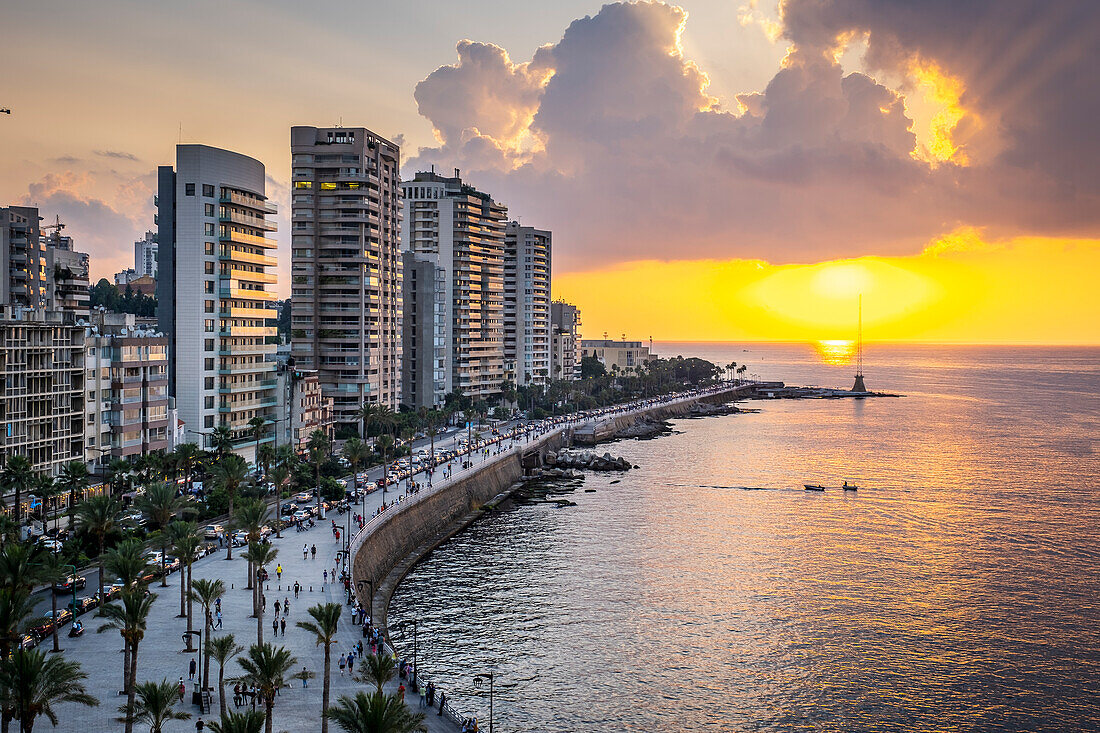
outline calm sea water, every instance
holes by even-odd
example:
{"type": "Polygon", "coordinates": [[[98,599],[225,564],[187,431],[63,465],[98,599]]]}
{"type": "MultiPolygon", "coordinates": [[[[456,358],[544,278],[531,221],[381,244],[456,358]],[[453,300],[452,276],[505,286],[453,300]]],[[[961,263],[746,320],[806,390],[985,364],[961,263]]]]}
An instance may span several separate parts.
{"type": "MultiPolygon", "coordinates": [[[[608,448],[642,466],[626,475],[591,475],[569,495],[577,507],[534,504],[486,518],[449,542],[413,571],[393,598],[391,621],[418,617],[421,664],[463,711],[488,719],[487,690],[474,688],[472,675],[491,669],[496,673],[495,723],[498,731],[1051,731],[1100,730],[1100,465],[1100,349],[872,346],[865,365],[868,388],[906,394],[902,399],[750,402],[761,413],[675,422],[677,434],[652,441],[621,441],[608,448]],[[804,492],[803,481],[837,486],[846,479],[860,484],[859,494],[804,492]]],[[[854,372],[842,346],[657,344],[657,351],[748,364],[750,373],[791,383],[849,387],[854,372]]]]}

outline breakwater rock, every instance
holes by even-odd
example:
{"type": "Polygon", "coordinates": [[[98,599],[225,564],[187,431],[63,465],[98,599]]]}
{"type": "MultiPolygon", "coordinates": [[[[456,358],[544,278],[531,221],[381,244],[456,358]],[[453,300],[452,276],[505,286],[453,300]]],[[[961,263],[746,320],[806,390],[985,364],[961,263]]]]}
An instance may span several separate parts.
{"type": "Polygon", "coordinates": [[[736,414],[742,412],[735,404],[731,403],[718,404],[714,403],[697,402],[692,405],[686,417],[692,418],[699,417],[721,416],[725,415],[736,414]]]}
{"type": "Polygon", "coordinates": [[[615,438],[626,439],[637,439],[642,440],[655,438],[672,433],[672,427],[667,421],[653,418],[643,418],[634,424],[618,430],[615,438]]]}
{"type": "Polygon", "coordinates": [[[563,450],[557,453],[549,452],[546,456],[546,464],[557,469],[577,469],[597,471],[622,471],[632,469],[632,464],[622,456],[612,457],[610,453],[605,453],[601,456],[593,451],[579,451],[563,450]]]}

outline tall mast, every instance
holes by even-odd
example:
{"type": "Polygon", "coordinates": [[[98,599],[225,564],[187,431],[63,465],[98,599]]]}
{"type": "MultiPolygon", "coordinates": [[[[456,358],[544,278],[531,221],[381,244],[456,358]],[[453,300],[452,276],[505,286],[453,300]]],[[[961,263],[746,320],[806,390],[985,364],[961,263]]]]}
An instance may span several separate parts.
{"type": "Polygon", "coordinates": [[[863,373],[863,353],[862,330],[862,293],[858,297],[858,319],[857,342],[857,372],[861,377],[863,373]]]}

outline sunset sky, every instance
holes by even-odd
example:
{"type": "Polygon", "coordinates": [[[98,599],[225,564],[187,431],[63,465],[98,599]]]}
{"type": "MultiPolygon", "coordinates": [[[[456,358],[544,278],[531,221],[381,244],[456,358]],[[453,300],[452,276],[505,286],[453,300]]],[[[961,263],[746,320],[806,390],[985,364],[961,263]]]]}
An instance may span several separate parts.
{"type": "Polygon", "coordinates": [[[155,166],[173,162],[175,142],[201,142],[249,154],[267,164],[270,196],[279,204],[283,290],[289,278],[289,126],[296,124],[366,126],[403,144],[405,176],[434,165],[494,194],[521,222],[554,230],[554,293],[581,306],[585,334],[664,340],[813,340],[851,337],[860,292],[869,340],[1100,344],[1100,134],[1100,3],[1092,1],[951,0],[714,0],[602,5],[597,2],[329,2],[320,6],[289,1],[179,2],[40,0],[5,5],[0,62],[6,72],[0,100],[13,114],[0,117],[0,203],[37,203],[47,218],[59,213],[100,278],[132,264],[132,241],[152,225],[155,166]]]}

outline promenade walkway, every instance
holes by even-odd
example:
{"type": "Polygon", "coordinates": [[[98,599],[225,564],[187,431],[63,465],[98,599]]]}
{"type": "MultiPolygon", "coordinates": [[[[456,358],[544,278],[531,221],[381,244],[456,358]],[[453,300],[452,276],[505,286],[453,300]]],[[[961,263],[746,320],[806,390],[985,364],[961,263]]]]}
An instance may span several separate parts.
{"type": "MultiPolygon", "coordinates": [[[[279,551],[277,562],[269,567],[268,604],[264,619],[264,641],[286,646],[298,659],[294,672],[304,667],[318,675],[304,688],[298,679],[280,693],[274,708],[274,730],[294,733],[319,730],[324,649],[315,645],[311,634],[293,625],[299,620],[308,620],[307,607],[332,601],[345,604],[338,643],[332,647],[332,704],[342,695],[353,695],[359,691],[370,692],[369,685],[354,681],[346,671],[342,676],[336,660],[362,638],[360,627],[350,624],[350,611],[342,585],[324,582],[323,572],[338,567],[336,553],[343,545],[343,536],[338,544],[331,532],[331,518],[343,528],[346,515],[330,514],[313,529],[298,534],[293,528],[283,531],[283,539],[270,538],[279,551]],[[289,598],[291,608],[284,636],[272,637],[273,601],[289,598]],[[303,559],[302,545],[317,546],[317,557],[303,559]],[[305,587],[296,600],[292,588],[296,581],[305,587]],[[275,565],[282,564],[282,579],[276,578],[275,565]]],[[[122,686],[122,642],[117,630],[95,633],[104,621],[90,614],[83,617],[87,629],[81,638],[61,638],[65,657],[79,661],[90,676],[89,689],[102,701],[98,709],[71,705],[58,705],[59,731],[122,731],[116,708],[125,701],[117,692],[122,686]]],[[[182,653],[186,619],[176,617],[180,610],[180,574],[170,574],[167,589],[155,582],[149,589],[157,594],[144,639],[139,649],[138,681],[187,678],[189,661],[199,655],[182,653]]],[[[232,561],[226,561],[224,549],[207,556],[193,565],[193,578],[221,579],[227,588],[222,600],[223,625],[214,635],[233,633],[238,644],[246,647],[256,642],[256,620],[251,617],[251,591],[247,589],[247,562],[239,557],[243,548],[235,548],[232,561]]],[[[191,682],[180,710],[192,713],[192,720],[169,722],[163,733],[194,731],[196,719],[215,720],[219,717],[216,689],[212,695],[214,709],[202,717],[191,703],[191,682]]],[[[431,711],[425,720],[432,732],[455,733],[458,729],[450,720],[431,711]]],[[[366,498],[368,514],[381,504],[381,492],[375,492],[366,498]]],[[[241,673],[235,660],[225,667],[227,678],[241,673]]],[[[422,699],[407,693],[406,701],[416,710],[422,699]]],[[[194,615],[196,628],[201,628],[201,609],[196,603],[194,615]]],[[[211,660],[211,683],[216,686],[217,664],[211,660]]],[[[232,683],[227,686],[227,703],[232,710],[232,683]]],[[[396,692],[396,681],[386,691],[396,692]]]]}

